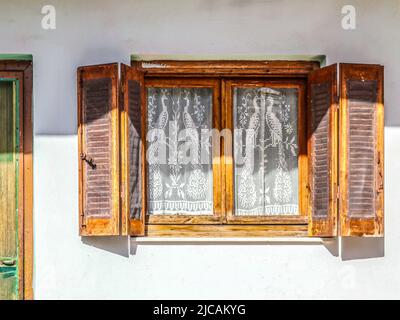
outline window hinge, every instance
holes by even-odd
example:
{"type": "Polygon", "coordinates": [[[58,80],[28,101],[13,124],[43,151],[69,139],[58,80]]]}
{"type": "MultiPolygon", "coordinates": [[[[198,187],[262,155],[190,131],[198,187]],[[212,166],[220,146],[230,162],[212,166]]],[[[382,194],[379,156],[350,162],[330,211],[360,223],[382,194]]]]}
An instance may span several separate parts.
{"type": "Polygon", "coordinates": [[[85,217],[84,211],[83,213],[82,211],[81,218],[81,225],[82,229],[85,229],[86,227],[85,220],[84,216],[85,217]]]}

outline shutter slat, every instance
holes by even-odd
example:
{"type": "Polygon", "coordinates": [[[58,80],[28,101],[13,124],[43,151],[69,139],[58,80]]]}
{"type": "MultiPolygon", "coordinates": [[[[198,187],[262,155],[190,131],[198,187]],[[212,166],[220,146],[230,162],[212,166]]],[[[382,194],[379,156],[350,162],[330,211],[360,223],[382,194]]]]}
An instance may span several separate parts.
{"type": "Polygon", "coordinates": [[[78,68],[78,127],[80,163],[79,179],[80,195],[80,234],[85,236],[100,235],[119,235],[119,194],[118,153],[118,73],[118,64],[103,65],[83,67],[78,68]],[[89,164],[90,158],[94,165],[89,164]],[[83,160],[82,156],[89,160],[83,160]]]}
{"type": "Polygon", "coordinates": [[[370,216],[371,212],[375,211],[375,207],[374,189],[367,193],[354,193],[353,186],[361,186],[364,182],[369,181],[373,182],[374,177],[375,151],[375,141],[370,142],[365,140],[360,142],[357,138],[356,142],[352,139],[354,133],[358,134],[360,130],[364,131],[366,136],[375,138],[374,128],[375,111],[374,104],[376,97],[377,81],[347,80],[347,89],[348,101],[347,106],[349,110],[349,114],[348,118],[349,124],[348,141],[348,151],[350,157],[363,157],[368,159],[368,161],[359,161],[349,159],[348,200],[349,205],[348,216],[351,217],[355,215],[358,217],[363,214],[370,216]],[[368,110],[369,115],[369,119],[361,118],[358,113],[363,113],[368,110]]]}
{"type": "Polygon", "coordinates": [[[383,234],[383,193],[380,187],[384,183],[380,174],[383,170],[383,67],[378,65],[346,64],[340,64],[341,95],[340,134],[341,138],[340,153],[341,157],[340,161],[341,165],[340,182],[341,187],[340,208],[341,236],[379,236],[383,234]]]}
{"type": "MultiPolygon", "coordinates": [[[[85,126],[85,146],[89,143],[96,143],[98,137],[104,137],[110,140],[111,124],[111,94],[112,86],[110,77],[109,78],[93,79],[83,80],[83,122],[85,126]],[[100,131],[96,123],[92,127],[92,121],[97,119],[104,122],[103,126],[100,131]]],[[[112,213],[111,210],[111,195],[112,197],[111,183],[107,183],[107,188],[106,193],[99,197],[97,195],[98,181],[106,181],[111,179],[111,166],[107,166],[106,170],[100,171],[106,171],[106,175],[101,174],[97,167],[93,168],[88,165],[84,165],[84,173],[86,177],[85,182],[85,197],[84,201],[85,205],[84,210],[85,217],[89,217],[110,218],[112,213]],[[103,206],[92,205],[99,202],[103,206]]],[[[100,158],[104,159],[106,163],[111,163],[112,151],[108,142],[104,152],[90,148],[86,148],[88,155],[95,161],[100,158]]]]}
{"type": "Polygon", "coordinates": [[[334,133],[336,129],[335,101],[336,95],[336,65],[313,71],[309,76],[309,134],[309,184],[310,188],[309,205],[309,236],[336,236],[336,205],[335,201],[336,183],[336,136],[334,133]]]}

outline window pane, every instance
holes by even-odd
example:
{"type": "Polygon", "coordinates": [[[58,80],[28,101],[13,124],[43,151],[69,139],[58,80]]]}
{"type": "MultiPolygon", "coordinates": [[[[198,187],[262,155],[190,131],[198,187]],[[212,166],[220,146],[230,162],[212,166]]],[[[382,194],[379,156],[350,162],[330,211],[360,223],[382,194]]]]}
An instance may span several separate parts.
{"type": "Polygon", "coordinates": [[[298,91],[294,88],[264,88],[234,88],[234,120],[235,134],[234,138],[235,164],[235,215],[299,215],[298,204],[298,138],[297,129],[298,91]]]}
{"type": "Polygon", "coordinates": [[[212,161],[211,148],[208,139],[201,139],[203,133],[212,129],[212,103],[213,93],[211,88],[164,88],[152,87],[147,89],[148,120],[147,135],[148,186],[148,214],[213,215],[212,161]]]}

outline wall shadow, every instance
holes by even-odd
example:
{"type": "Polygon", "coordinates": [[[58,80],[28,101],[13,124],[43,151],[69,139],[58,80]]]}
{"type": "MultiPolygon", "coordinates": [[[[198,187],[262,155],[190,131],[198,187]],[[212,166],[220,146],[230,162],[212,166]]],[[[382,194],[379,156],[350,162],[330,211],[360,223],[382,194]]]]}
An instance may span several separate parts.
{"type": "Polygon", "coordinates": [[[363,259],[378,258],[384,257],[384,237],[368,238],[346,237],[341,238],[341,257],[343,261],[363,259]]]}
{"type": "Polygon", "coordinates": [[[259,246],[323,246],[332,256],[337,257],[341,256],[342,261],[376,258],[384,257],[384,237],[370,238],[342,237],[339,241],[339,238],[332,238],[320,239],[316,238],[315,241],[265,240],[242,240],[205,240],[197,241],[192,239],[170,240],[163,238],[143,241],[135,237],[119,236],[98,236],[94,237],[80,237],[83,244],[113,253],[127,258],[131,255],[136,255],[139,246],[167,246],[171,245],[188,246],[206,246],[225,245],[246,246],[250,245],[259,246]],[[341,249],[339,255],[339,248],[341,249]]]}
{"type": "Polygon", "coordinates": [[[337,237],[333,238],[328,238],[322,239],[322,244],[325,248],[331,255],[335,257],[339,257],[339,238],[337,237]]]}
{"type": "Polygon", "coordinates": [[[238,240],[212,240],[214,239],[197,241],[192,239],[184,240],[186,239],[178,240],[167,240],[162,238],[158,239],[153,239],[150,241],[144,241],[134,237],[130,237],[130,254],[135,255],[139,246],[166,246],[170,245],[189,246],[213,246],[218,245],[222,246],[226,245],[245,246],[253,245],[256,246],[295,246],[324,246],[331,255],[337,257],[339,256],[339,242],[337,238],[327,239],[320,239],[316,238],[315,241],[311,241],[269,240],[253,240],[249,241],[245,240],[242,241],[238,240]]]}
{"type": "Polygon", "coordinates": [[[119,255],[128,258],[130,254],[129,245],[130,244],[129,237],[125,236],[103,236],[89,237],[81,236],[81,240],[83,244],[107,251],[111,253],[119,255]]]}

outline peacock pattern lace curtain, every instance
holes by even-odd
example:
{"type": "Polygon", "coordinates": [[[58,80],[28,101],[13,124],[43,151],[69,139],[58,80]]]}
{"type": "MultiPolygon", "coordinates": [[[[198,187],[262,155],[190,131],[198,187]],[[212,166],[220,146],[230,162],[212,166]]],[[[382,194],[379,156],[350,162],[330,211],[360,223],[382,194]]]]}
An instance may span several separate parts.
{"type": "Polygon", "coordinates": [[[148,121],[147,135],[148,183],[148,208],[149,214],[161,215],[166,214],[199,215],[213,215],[212,160],[211,147],[208,141],[201,141],[202,130],[212,129],[212,103],[213,93],[211,88],[169,88],[149,87],[147,91],[148,121]]]}
{"type": "Polygon", "coordinates": [[[298,204],[298,148],[297,119],[298,93],[296,88],[239,88],[234,88],[233,98],[234,106],[234,121],[235,133],[234,137],[235,175],[235,215],[246,215],[299,215],[298,204]]]}

